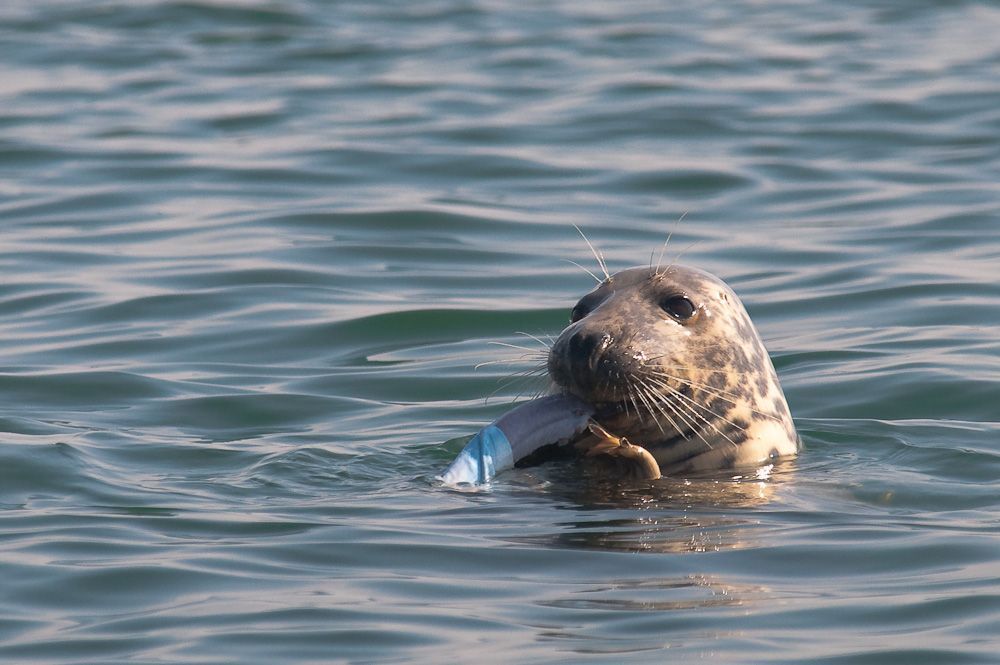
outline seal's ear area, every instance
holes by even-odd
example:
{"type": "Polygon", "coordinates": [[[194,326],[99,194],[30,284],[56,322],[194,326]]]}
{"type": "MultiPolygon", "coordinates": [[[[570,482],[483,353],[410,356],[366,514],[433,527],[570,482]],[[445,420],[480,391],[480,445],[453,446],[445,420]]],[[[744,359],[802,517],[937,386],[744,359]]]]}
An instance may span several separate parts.
{"type": "Polygon", "coordinates": [[[600,306],[610,296],[609,292],[605,289],[599,287],[579,300],[573,308],[570,315],[570,324],[575,323],[588,315],[600,306]]]}

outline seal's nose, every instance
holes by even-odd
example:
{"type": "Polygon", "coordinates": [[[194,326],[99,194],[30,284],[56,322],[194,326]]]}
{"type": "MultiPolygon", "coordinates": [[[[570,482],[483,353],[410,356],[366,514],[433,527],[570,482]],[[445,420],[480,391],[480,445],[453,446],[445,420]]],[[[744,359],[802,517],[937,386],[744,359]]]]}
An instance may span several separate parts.
{"type": "Polygon", "coordinates": [[[585,367],[589,370],[593,371],[604,352],[613,342],[612,336],[606,333],[583,330],[579,330],[573,334],[568,343],[569,355],[573,364],[579,367],[585,367]]]}

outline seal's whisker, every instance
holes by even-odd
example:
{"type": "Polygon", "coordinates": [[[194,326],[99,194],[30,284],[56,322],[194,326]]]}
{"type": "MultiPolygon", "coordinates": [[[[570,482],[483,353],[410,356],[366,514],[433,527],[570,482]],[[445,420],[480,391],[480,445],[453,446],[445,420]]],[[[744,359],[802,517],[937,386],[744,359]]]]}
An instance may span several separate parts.
{"type": "MultiPolygon", "coordinates": [[[[747,402],[745,397],[733,392],[723,390],[704,383],[658,371],[650,369],[649,373],[662,379],[669,379],[688,384],[710,394],[734,405],[743,402],[747,402]]],[[[781,418],[774,414],[770,414],[759,410],[747,404],[746,406],[754,413],[763,417],[780,422],[781,418]]]]}
{"type": "Polygon", "coordinates": [[[595,248],[591,242],[577,224],[573,224],[574,227],[585,241],[592,252],[607,281],[612,280],[603,257],[595,248]]]}
{"type": "Polygon", "coordinates": [[[669,418],[660,408],[647,387],[639,384],[638,389],[641,400],[642,399],[648,410],[650,417],[657,426],[661,433],[662,434],[666,434],[662,424],[655,416],[653,409],[657,409],[663,415],[668,418],[669,418]]]}
{"type": "MultiPolygon", "coordinates": [[[[525,381],[524,387],[517,393],[513,399],[515,402],[521,398],[526,392],[529,384],[525,381]]],[[[541,393],[541,388],[536,388],[531,394],[530,399],[535,399],[539,397],[541,393]]]]}
{"type": "MultiPolygon", "coordinates": [[[[660,389],[660,396],[664,403],[669,403],[667,397],[661,394],[663,390],[669,391],[669,394],[696,405],[700,407],[697,403],[674,387],[662,380],[652,376],[647,376],[646,379],[651,386],[660,389]]],[[[701,418],[704,422],[704,418],[692,410],[685,403],[675,405],[679,408],[684,407],[686,412],[693,416],[701,418]]],[[[713,413],[709,410],[712,415],[722,418],[723,417],[713,413]]],[[[654,389],[653,394],[658,394],[654,389]]],[[[706,421],[706,424],[711,424],[706,421]]]]}
{"type": "Polygon", "coordinates": [[[662,259],[665,251],[673,235],[677,230],[679,228],[680,224],[687,215],[689,211],[684,211],[676,221],[673,228],[669,231],[666,239],[662,245],[656,266],[656,275],[660,274],[659,270],[662,263],[662,259]]]}
{"type": "Polygon", "coordinates": [[[702,422],[728,441],[733,447],[738,447],[737,443],[720,429],[717,425],[712,422],[693,408],[696,406],[706,410],[713,416],[720,417],[709,409],[698,404],[670,386],[663,386],[672,395],[691,403],[689,404],[681,403],[676,405],[679,409],[683,408],[686,413],[702,422]]]}
{"type": "Polygon", "coordinates": [[[671,268],[678,263],[682,256],[692,249],[696,246],[702,243],[706,239],[698,239],[687,246],[680,252],[677,254],[664,271],[664,275],[665,274],[670,271],[671,268]]]}
{"type": "MultiPolygon", "coordinates": [[[[746,427],[742,426],[710,408],[694,400],[675,389],[667,386],[667,389],[673,391],[676,395],[689,404],[692,409],[697,408],[714,417],[725,422],[742,431],[746,431],[746,427]]],[[[717,430],[721,435],[726,436],[721,431],[717,430]]]]}
{"type": "Polygon", "coordinates": [[[521,331],[517,331],[516,334],[524,336],[536,341],[544,347],[545,347],[546,352],[551,345],[539,337],[527,332],[521,331]]]}
{"type": "MultiPolygon", "coordinates": [[[[497,393],[514,385],[514,382],[511,382],[499,387],[488,395],[484,401],[485,404],[489,405],[489,400],[496,396],[497,393]]],[[[511,399],[512,403],[518,401],[525,393],[528,389],[528,382],[524,381],[522,386],[515,395],[511,399]]],[[[536,393],[540,395],[540,391],[536,390],[536,393]]]]}
{"type": "Polygon", "coordinates": [[[602,284],[602,280],[595,274],[590,270],[584,266],[574,261],[567,259],[562,259],[562,260],[575,266],[581,269],[591,276],[598,284],[602,284]]]}
{"type": "MultiPolygon", "coordinates": [[[[698,389],[733,405],[747,401],[743,395],[718,388],[712,385],[664,372],[652,372],[650,373],[661,380],[669,379],[698,389]]],[[[768,415],[751,407],[748,407],[753,411],[763,416],[768,415]]]]}
{"type": "Polygon", "coordinates": [[[477,371],[482,368],[487,366],[500,365],[510,365],[519,362],[522,358],[515,358],[511,359],[505,359],[488,361],[480,362],[473,366],[473,370],[477,371]]]}
{"type": "MultiPolygon", "coordinates": [[[[644,385],[643,388],[647,396],[652,404],[656,409],[668,422],[678,434],[687,439],[687,435],[677,424],[665,410],[662,403],[663,399],[657,399],[658,395],[647,386],[644,385]]],[[[666,434],[661,422],[655,417],[653,418],[662,434],[666,434]]]]}
{"type": "Polygon", "coordinates": [[[699,403],[668,384],[660,382],[654,381],[654,384],[664,389],[669,390],[672,394],[681,399],[687,404],[690,413],[701,420],[730,442],[734,447],[739,445],[713,423],[695,410],[695,408],[699,409],[718,419],[723,421],[742,431],[746,431],[746,428],[736,423],[706,406],[699,403]]]}
{"type": "Polygon", "coordinates": [[[488,344],[493,345],[506,347],[524,351],[532,353],[538,353],[542,351],[536,348],[526,347],[505,342],[495,341],[489,341],[488,344]]]}
{"type": "Polygon", "coordinates": [[[638,396],[638,388],[633,381],[631,376],[624,372],[619,372],[619,376],[625,387],[627,398],[622,400],[623,405],[626,411],[626,417],[628,414],[628,405],[631,404],[640,423],[645,423],[645,418],[642,409],[639,404],[641,400],[638,396]]]}
{"type": "Polygon", "coordinates": [[[537,353],[529,352],[510,358],[484,361],[475,365],[473,369],[477,370],[482,367],[494,365],[511,365],[525,362],[531,360],[540,360],[544,362],[545,358],[537,353]]]}
{"type": "Polygon", "coordinates": [[[674,365],[661,365],[661,369],[682,371],[689,372],[703,372],[707,374],[721,374],[738,378],[739,379],[750,376],[757,377],[753,372],[745,372],[734,370],[720,370],[704,369],[697,367],[674,365]]]}
{"type": "Polygon", "coordinates": [[[497,380],[499,384],[486,398],[486,403],[501,391],[518,385],[522,386],[515,400],[522,395],[527,387],[534,381],[543,376],[547,373],[547,367],[544,363],[539,365],[498,378],[497,380]]]}
{"type": "Polygon", "coordinates": [[[722,389],[703,382],[696,381],[688,377],[684,377],[654,369],[651,369],[647,372],[652,376],[662,379],[670,379],[681,383],[685,383],[716,395],[727,395],[736,398],[736,400],[726,400],[735,404],[737,400],[744,400],[744,397],[738,393],[722,389]]]}
{"type": "Polygon", "coordinates": [[[516,387],[519,387],[522,392],[527,387],[536,379],[540,377],[540,374],[535,374],[531,375],[523,375],[503,378],[501,383],[490,393],[489,398],[494,397],[498,392],[516,387]]]}
{"type": "MultiPolygon", "coordinates": [[[[636,393],[645,411],[650,417],[651,420],[656,421],[653,404],[650,400],[649,393],[641,384],[636,387],[636,393]]],[[[645,418],[642,418],[642,422],[645,422],[645,418]]]]}
{"type": "MultiPolygon", "coordinates": [[[[662,404],[672,412],[678,419],[683,421],[690,431],[695,433],[709,450],[714,449],[705,437],[703,431],[695,426],[685,415],[685,411],[681,407],[681,405],[672,403],[668,398],[668,395],[660,395],[659,397],[662,404]]],[[[688,435],[684,435],[684,439],[690,439],[688,435]]]]}
{"type": "Polygon", "coordinates": [[[628,407],[630,401],[636,412],[636,417],[639,417],[641,422],[642,418],[637,405],[633,387],[630,381],[626,382],[627,399],[623,400],[623,404],[627,418],[629,416],[628,407]]]}
{"type": "MultiPolygon", "coordinates": [[[[689,431],[696,433],[710,450],[712,447],[694,424],[689,419],[684,416],[684,412],[676,408],[680,405],[674,405],[662,394],[658,393],[647,384],[644,384],[644,388],[649,396],[658,406],[667,408],[680,420],[685,424],[689,431]]],[[[685,431],[668,415],[663,412],[661,407],[660,410],[679,434],[686,439],[690,438],[685,431]]]]}
{"type": "MultiPolygon", "coordinates": [[[[736,370],[722,369],[713,369],[705,367],[691,366],[672,364],[664,364],[659,366],[660,368],[675,369],[691,371],[696,371],[708,373],[723,374],[738,376],[757,376],[759,373],[751,372],[745,372],[736,370]]],[[[652,357],[646,358],[647,362],[657,360],[661,357],[652,357]]]]}
{"type": "Polygon", "coordinates": [[[541,376],[546,373],[547,368],[543,363],[520,371],[511,373],[505,377],[501,377],[497,380],[503,380],[507,378],[529,378],[541,376]]]}
{"type": "Polygon", "coordinates": [[[652,418],[653,416],[653,412],[649,405],[649,400],[642,393],[638,386],[632,386],[635,390],[635,412],[638,414],[640,423],[645,424],[647,415],[652,418]]]}
{"type": "Polygon", "coordinates": [[[641,422],[644,422],[639,404],[639,400],[637,395],[633,394],[630,398],[634,409],[641,422]]]}
{"type": "Polygon", "coordinates": [[[645,423],[647,413],[651,418],[653,414],[647,398],[642,391],[641,385],[634,385],[635,395],[638,401],[636,403],[637,412],[641,423],[645,423]]]}
{"type": "Polygon", "coordinates": [[[645,404],[640,393],[641,383],[633,379],[639,377],[631,377],[627,372],[623,372],[623,376],[625,376],[629,386],[631,400],[634,408],[639,418],[641,423],[646,423],[646,418],[644,413],[653,418],[653,415],[648,409],[645,404]]]}

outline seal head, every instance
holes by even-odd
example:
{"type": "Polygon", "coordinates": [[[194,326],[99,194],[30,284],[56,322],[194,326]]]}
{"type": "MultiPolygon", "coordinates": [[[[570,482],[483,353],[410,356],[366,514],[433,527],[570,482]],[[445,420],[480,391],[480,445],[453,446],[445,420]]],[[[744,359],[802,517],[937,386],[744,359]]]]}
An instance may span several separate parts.
{"type": "Polygon", "coordinates": [[[740,299],[721,279],[693,267],[672,265],[664,269],[640,267],[613,274],[574,306],[570,323],[550,349],[547,364],[549,374],[557,389],[574,395],[596,408],[594,419],[610,433],[648,449],[665,473],[759,465],[772,458],[795,454],[800,443],[770,357],[740,299]]]}

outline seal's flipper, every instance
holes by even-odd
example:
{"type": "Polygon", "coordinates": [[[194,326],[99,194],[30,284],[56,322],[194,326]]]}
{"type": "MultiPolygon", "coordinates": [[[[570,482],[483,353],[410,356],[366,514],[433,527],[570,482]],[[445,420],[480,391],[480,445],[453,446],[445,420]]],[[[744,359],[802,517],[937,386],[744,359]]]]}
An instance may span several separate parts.
{"type": "Polygon", "coordinates": [[[631,443],[625,437],[616,437],[595,421],[588,423],[588,433],[575,442],[574,446],[587,457],[598,459],[612,467],[615,471],[625,476],[640,479],[654,480],[661,478],[661,471],[658,463],[649,451],[642,447],[631,443]]]}

